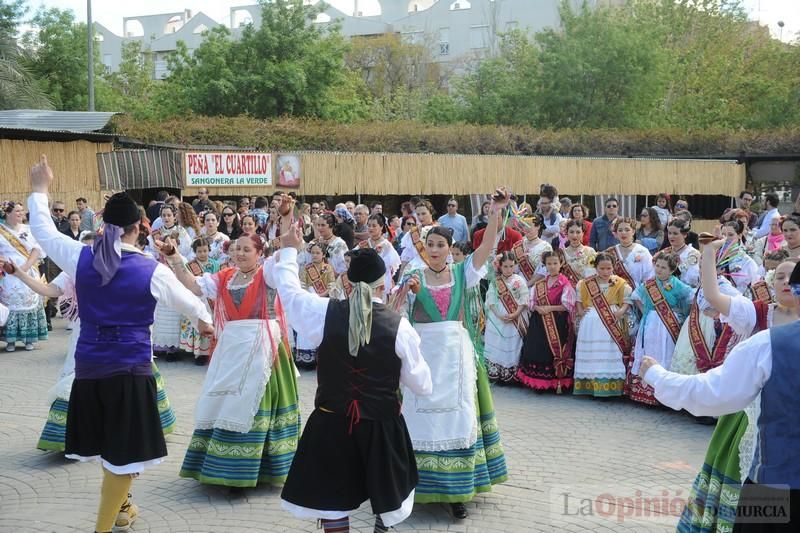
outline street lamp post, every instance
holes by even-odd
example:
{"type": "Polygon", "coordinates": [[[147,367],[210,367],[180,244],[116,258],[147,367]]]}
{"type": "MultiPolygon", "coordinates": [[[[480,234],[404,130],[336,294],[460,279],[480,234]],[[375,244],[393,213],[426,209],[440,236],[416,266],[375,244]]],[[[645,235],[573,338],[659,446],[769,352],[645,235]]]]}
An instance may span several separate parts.
{"type": "Polygon", "coordinates": [[[777,23],[780,29],[779,39],[782,41],[782,37],[783,29],[785,24],[784,21],[780,20],[777,23]]]}
{"type": "Polygon", "coordinates": [[[88,47],[88,111],[95,111],[94,90],[94,36],[91,6],[91,0],[87,0],[87,33],[88,37],[87,41],[88,47]]]}

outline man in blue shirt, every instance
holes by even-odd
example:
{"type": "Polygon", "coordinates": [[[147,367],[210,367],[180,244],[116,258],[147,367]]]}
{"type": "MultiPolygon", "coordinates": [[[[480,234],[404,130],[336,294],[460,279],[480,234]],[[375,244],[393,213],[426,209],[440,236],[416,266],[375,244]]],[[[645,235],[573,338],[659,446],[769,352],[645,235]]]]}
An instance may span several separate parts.
{"type": "Polygon", "coordinates": [[[618,210],[619,204],[616,198],[612,197],[606,201],[605,206],[604,215],[595,219],[592,224],[589,242],[589,246],[598,252],[603,251],[615,245],[619,242],[613,233],[613,222],[618,216],[618,210]]]}
{"type": "Polygon", "coordinates": [[[453,242],[470,242],[469,228],[465,217],[457,212],[458,208],[457,200],[453,199],[450,199],[447,204],[447,213],[438,219],[439,224],[452,230],[453,232],[453,242]]]}

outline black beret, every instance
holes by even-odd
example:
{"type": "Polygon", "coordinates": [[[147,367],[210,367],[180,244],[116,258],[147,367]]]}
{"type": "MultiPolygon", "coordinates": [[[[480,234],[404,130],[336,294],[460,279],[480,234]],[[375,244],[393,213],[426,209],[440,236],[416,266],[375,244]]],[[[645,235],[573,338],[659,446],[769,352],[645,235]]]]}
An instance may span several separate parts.
{"type": "Polygon", "coordinates": [[[105,205],[103,213],[103,222],[121,227],[128,226],[139,222],[141,217],[138,207],[135,201],[128,196],[126,192],[121,192],[115,194],[109,198],[105,205]]]}
{"type": "Polygon", "coordinates": [[[386,268],[383,260],[377,252],[370,248],[352,250],[349,254],[351,259],[347,274],[350,281],[354,283],[363,282],[370,284],[382,278],[386,272],[386,268]]]}

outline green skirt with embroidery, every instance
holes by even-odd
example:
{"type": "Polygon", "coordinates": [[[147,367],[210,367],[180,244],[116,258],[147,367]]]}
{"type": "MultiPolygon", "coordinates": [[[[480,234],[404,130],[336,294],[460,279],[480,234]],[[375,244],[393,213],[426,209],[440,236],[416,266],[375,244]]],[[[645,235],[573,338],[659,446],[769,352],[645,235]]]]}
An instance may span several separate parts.
{"type": "Polygon", "coordinates": [[[205,484],[239,487],[254,487],[259,483],[281,485],[285,482],[296,450],[300,432],[300,416],[295,368],[291,357],[285,349],[284,344],[280,342],[278,358],[274,364],[251,429],[247,434],[220,429],[196,429],[193,434],[180,471],[180,477],[193,478],[205,484]]]}
{"type": "Polygon", "coordinates": [[[476,402],[478,422],[477,442],[469,448],[434,452],[424,451],[415,451],[419,477],[419,481],[415,494],[415,503],[457,503],[470,501],[477,493],[490,492],[492,485],[504,482],[508,476],[504,452],[501,441],[486,369],[483,365],[477,364],[477,397],[476,402]]]}
{"type": "Polygon", "coordinates": [[[733,531],[742,482],[740,470],[740,460],[739,445],[748,426],[748,418],[744,410],[740,412],[720,417],[707,450],[703,465],[694,482],[690,492],[688,502],[682,514],[676,530],[682,533],[698,532],[707,533],[715,532],[720,533],[733,531]]]}

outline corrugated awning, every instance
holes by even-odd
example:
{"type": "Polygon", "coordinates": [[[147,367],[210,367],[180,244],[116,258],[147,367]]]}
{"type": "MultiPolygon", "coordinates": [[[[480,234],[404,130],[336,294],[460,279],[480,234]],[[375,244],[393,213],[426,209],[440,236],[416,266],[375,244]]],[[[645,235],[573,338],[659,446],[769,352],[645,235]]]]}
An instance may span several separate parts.
{"type": "Polygon", "coordinates": [[[100,183],[102,189],[111,190],[161,188],[172,188],[183,189],[182,153],[169,150],[122,150],[108,153],[97,154],[100,183]]]}

